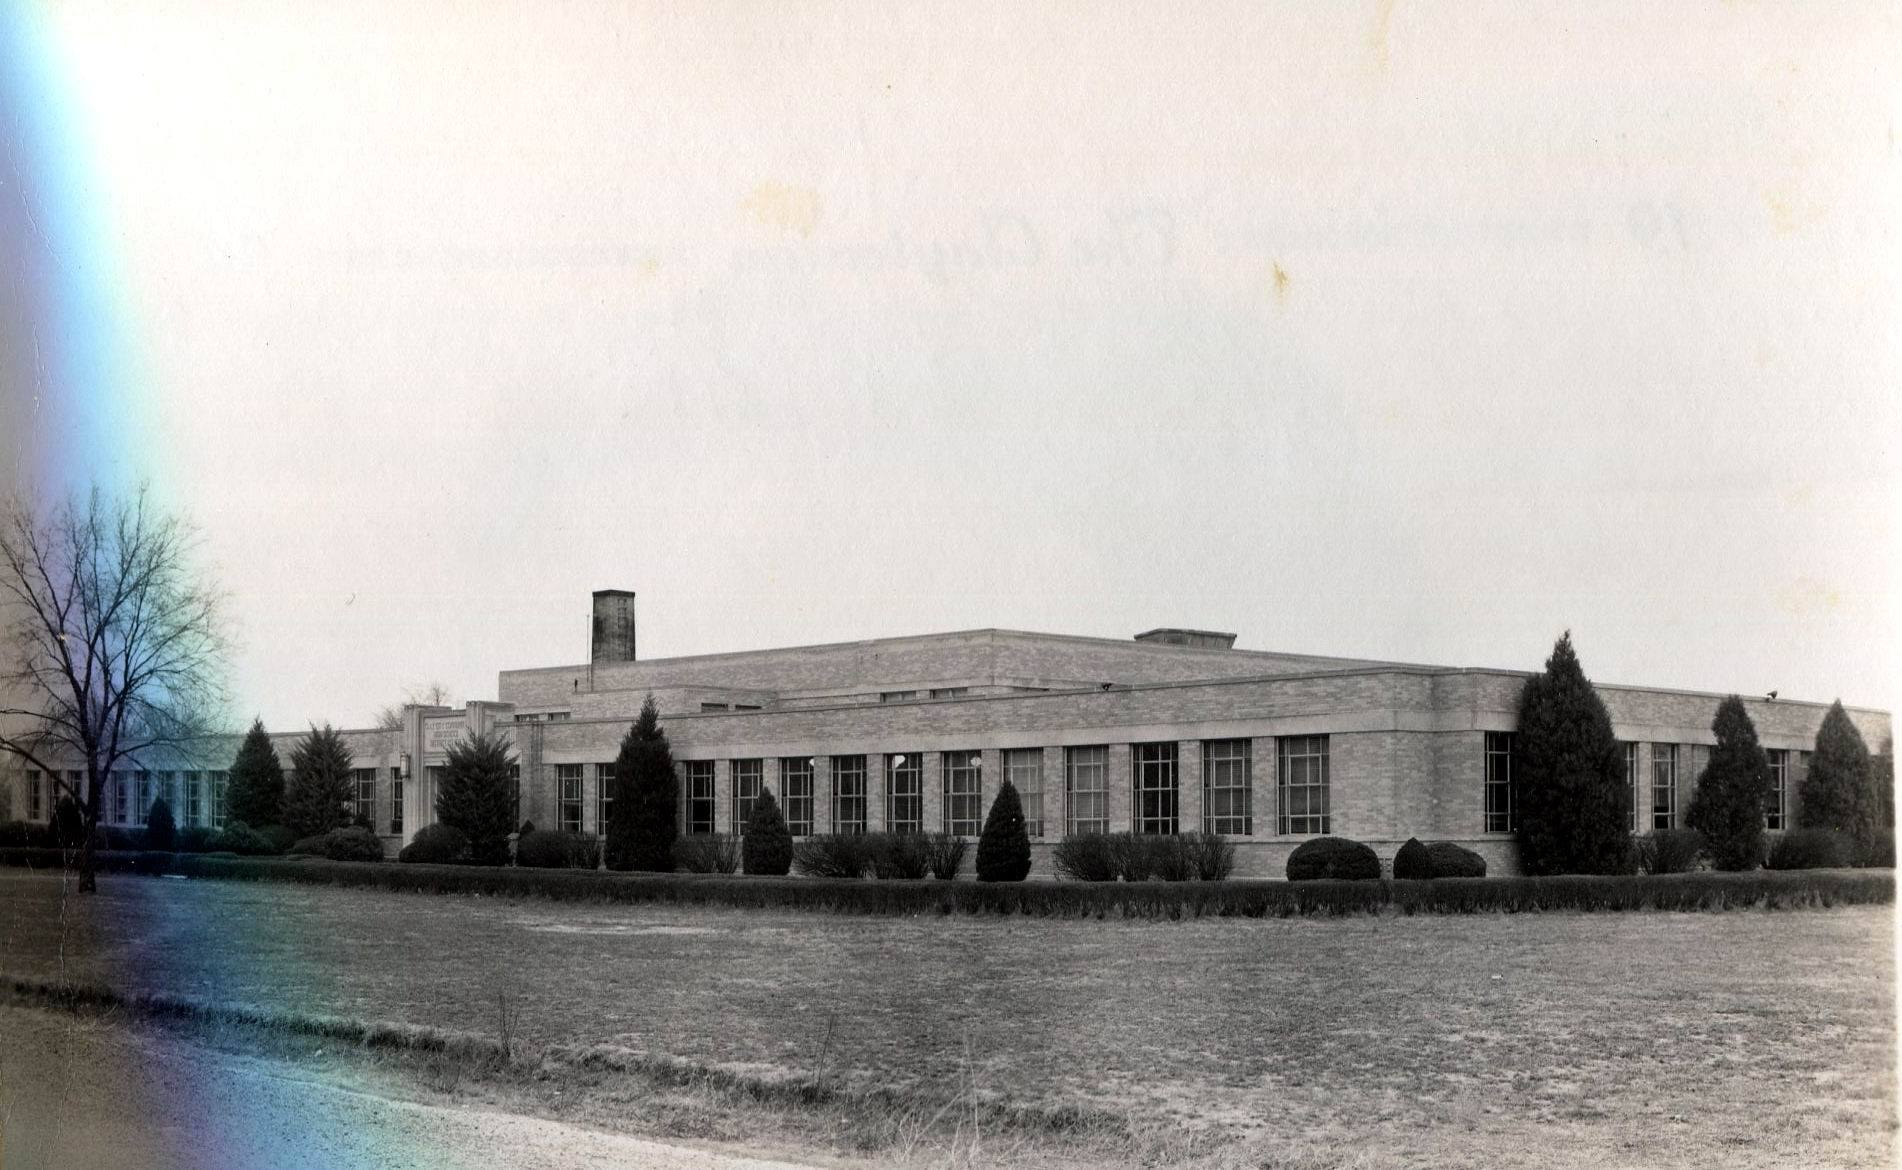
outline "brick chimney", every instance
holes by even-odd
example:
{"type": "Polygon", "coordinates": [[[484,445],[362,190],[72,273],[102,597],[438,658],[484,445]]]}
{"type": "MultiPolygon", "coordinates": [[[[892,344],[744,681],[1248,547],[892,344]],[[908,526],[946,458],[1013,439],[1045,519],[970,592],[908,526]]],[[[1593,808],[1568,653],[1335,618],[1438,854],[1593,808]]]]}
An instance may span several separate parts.
{"type": "Polygon", "coordinates": [[[635,592],[609,589],[595,591],[592,596],[592,614],[591,665],[636,661],[636,635],[635,592]]]}

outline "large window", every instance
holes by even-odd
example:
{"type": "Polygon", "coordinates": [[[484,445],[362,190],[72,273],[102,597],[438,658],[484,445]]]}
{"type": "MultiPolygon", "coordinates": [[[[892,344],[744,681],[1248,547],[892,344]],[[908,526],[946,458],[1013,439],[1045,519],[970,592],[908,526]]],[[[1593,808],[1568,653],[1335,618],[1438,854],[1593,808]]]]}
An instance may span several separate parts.
{"type": "Polygon", "coordinates": [[[1627,809],[1628,832],[1637,832],[1638,803],[1637,798],[1638,790],[1637,783],[1639,772],[1639,744],[1634,741],[1621,741],[1625,785],[1627,789],[1626,801],[1627,809]]]}
{"type": "Polygon", "coordinates": [[[1215,834],[1244,836],[1252,834],[1252,744],[1246,739],[1205,741],[1203,747],[1204,831],[1215,834]]]}
{"type": "Polygon", "coordinates": [[[813,833],[814,805],[814,760],[809,757],[789,757],[780,760],[781,799],[789,833],[794,836],[807,836],[813,833]]]}
{"type": "Polygon", "coordinates": [[[1330,833],[1329,737],[1319,736],[1282,737],[1278,741],[1279,832],[1284,835],[1324,835],[1330,833]]]}
{"type": "Polygon", "coordinates": [[[555,764],[558,802],[558,824],[561,831],[577,833],[582,830],[584,802],[583,787],[583,765],[579,764],[555,764]]]}
{"type": "Polygon", "coordinates": [[[763,789],[763,759],[738,759],[731,762],[731,804],[733,831],[737,834],[743,834],[763,789]]]}
{"type": "Polygon", "coordinates": [[[376,772],[374,768],[352,769],[353,783],[353,794],[352,819],[375,830],[375,802],[376,772]]]}
{"type": "Polygon", "coordinates": [[[1782,830],[1786,827],[1788,752],[1782,749],[1767,749],[1765,753],[1769,785],[1769,792],[1766,800],[1765,827],[1770,830],[1782,830]]]}
{"type": "Polygon", "coordinates": [[[185,781],[184,806],[185,824],[192,826],[200,826],[205,823],[203,794],[204,782],[204,774],[195,770],[184,773],[185,781]]]}
{"type": "Polygon", "coordinates": [[[616,761],[595,764],[597,783],[596,818],[597,832],[603,836],[607,834],[614,808],[614,785],[616,773],[616,761]]]}
{"type": "Polygon", "coordinates": [[[943,832],[957,836],[977,836],[981,830],[982,807],[981,755],[976,749],[942,753],[942,804],[943,832]]]}
{"type": "Polygon", "coordinates": [[[923,768],[922,754],[915,752],[887,754],[886,759],[886,830],[896,833],[920,832],[923,828],[922,815],[923,768]]]}
{"type": "Polygon", "coordinates": [[[832,822],[834,833],[865,833],[866,827],[867,767],[864,755],[830,757],[832,776],[832,822]]]}
{"type": "Polygon", "coordinates": [[[1690,746],[1688,779],[1690,788],[1694,791],[1696,785],[1709,765],[1711,749],[1710,745],[1694,744],[1690,746]]]}
{"type": "Polygon", "coordinates": [[[391,834],[400,835],[404,833],[404,784],[401,767],[391,767],[390,778],[391,804],[390,829],[391,834]]]}
{"type": "Polygon", "coordinates": [[[1043,792],[1043,751],[1039,748],[1005,750],[1002,759],[1004,776],[1017,790],[1024,813],[1028,835],[1035,839],[1043,836],[1044,809],[1043,792]]]}
{"type": "Polygon", "coordinates": [[[1107,807],[1107,748],[1102,746],[1065,748],[1065,829],[1067,834],[1101,833],[1109,830],[1107,807]]]}
{"type": "Polygon", "coordinates": [[[1670,829],[1676,827],[1678,776],[1678,745],[1673,743],[1653,743],[1652,748],[1653,829],[1670,829]]]}
{"type": "Polygon", "coordinates": [[[213,827],[221,829],[225,826],[227,817],[228,771],[214,771],[209,774],[211,789],[210,801],[213,827]]]}
{"type": "Polygon", "coordinates": [[[1507,833],[1516,829],[1512,772],[1513,733],[1485,732],[1484,813],[1484,832],[1507,833]]]}
{"type": "Polygon", "coordinates": [[[28,820],[36,822],[45,819],[41,789],[41,773],[35,769],[27,769],[25,773],[28,796],[28,820]]]}
{"type": "Polygon", "coordinates": [[[1136,744],[1132,748],[1135,831],[1144,834],[1175,834],[1178,830],[1178,743],[1170,742],[1136,744]]]}
{"type": "Polygon", "coordinates": [[[137,793],[133,823],[143,825],[148,821],[155,799],[154,776],[150,771],[140,770],[136,773],[137,783],[137,793]]]}
{"type": "Polygon", "coordinates": [[[132,800],[132,777],[124,771],[111,772],[113,801],[113,822],[121,825],[129,823],[132,800]]]}
{"type": "Polygon", "coordinates": [[[697,835],[713,834],[715,823],[715,766],[712,760],[692,760],[684,763],[687,785],[687,833],[697,835]]]}

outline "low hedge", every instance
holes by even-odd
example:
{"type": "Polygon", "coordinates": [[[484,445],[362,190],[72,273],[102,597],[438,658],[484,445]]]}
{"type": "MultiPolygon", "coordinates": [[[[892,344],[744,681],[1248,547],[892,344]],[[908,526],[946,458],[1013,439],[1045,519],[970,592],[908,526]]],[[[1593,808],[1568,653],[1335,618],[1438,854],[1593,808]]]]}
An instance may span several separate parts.
{"type": "Polygon", "coordinates": [[[1826,829],[1801,828],[1787,831],[1771,846],[1766,863],[1768,868],[1774,870],[1804,870],[1842,867],[1852,864],[1856,853],[1855,841],[1846,834],[1826,829]]]}
{"type": "Polygon", "coordinates": [[[516,866],[549,869],[592,869],[598,865],[600,854],[599,839],[593,835],[554,830],[537,830],[532,828],[518,839],[515,858],[516,866]]]}
{"type": "Polygon", "coordinates": [[[1198,832],[1175,834],[1141,834],[1121,832],[1070,835],[1055,844],[1051,864],[1060,877],[1082,882],[1137,882],[1155,879],[1166,881],[1220,881],[1231,876],[1236,862],[1233,843],[1220,835],[1198,832]]]}
{"type": "MultiPolygon", "coordinates": [[[[848,879],[702,876],[416,864],[407,865],[112,851],[94,855],[103,873],[171,872],[199,879],[284,881],[421,893],[464,894],[604,903],[710,905],[865,914],[1000,914],[1068,918],[1290,917],[1396,912],[1404,914],[1555,911],[1707,911],[1741,908],[1788,909],[1895,902],[1894,873],[1881,870],[1702,872],[1675,875],[1448,878],[1429,881],[1274,881],[1091,883],[866,882],[848,879]]],[[[0,848],[0,865],[55,869],[78,857],[56,849],[0,848]]]]}

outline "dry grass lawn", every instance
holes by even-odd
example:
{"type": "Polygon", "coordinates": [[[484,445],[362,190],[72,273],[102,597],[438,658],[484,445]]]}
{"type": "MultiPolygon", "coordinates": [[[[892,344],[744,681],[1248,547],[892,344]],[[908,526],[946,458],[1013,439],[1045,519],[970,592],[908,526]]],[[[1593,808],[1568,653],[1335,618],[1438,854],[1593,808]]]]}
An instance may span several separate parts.
{"type": "Polygon", "coordinates": [[[931,1087],[967,1078],[983,1093],[1026,1104],[1112,1109],[1148,1128],[1169,1118],[1198,1133],[1211,1165],[1891,1166],[1896,1150],[1893,907],[1825,911],[1129,922],[865,918],[754,911],[567,905],[291,886],[109,877],[96,900],[64,895],[55,877],[0,874],[0,971],[494,1034],[501,996],[519,1004],[521,1034],[532,1045],[612,1045],[751,1070],[821,1071],[847,1084],[931,1087]]]}

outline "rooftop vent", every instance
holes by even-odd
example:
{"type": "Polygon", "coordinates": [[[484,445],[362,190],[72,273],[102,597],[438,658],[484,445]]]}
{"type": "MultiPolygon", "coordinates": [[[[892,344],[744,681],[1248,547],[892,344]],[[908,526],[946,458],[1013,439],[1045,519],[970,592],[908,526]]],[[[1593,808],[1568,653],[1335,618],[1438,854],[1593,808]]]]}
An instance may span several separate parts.
{"type": "Polygon", "coordinates": [[[1134,640],[1143,643],[1226,650],[1232,649],[1237,635],[1232,633],[1180,628],[1158,628],[1135,635],[1134,640]]]}

